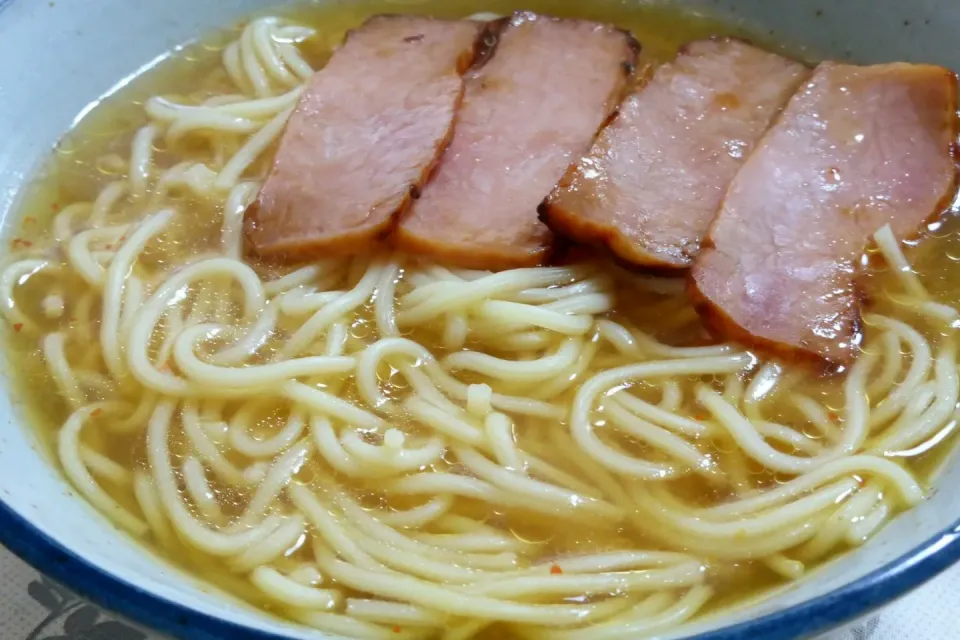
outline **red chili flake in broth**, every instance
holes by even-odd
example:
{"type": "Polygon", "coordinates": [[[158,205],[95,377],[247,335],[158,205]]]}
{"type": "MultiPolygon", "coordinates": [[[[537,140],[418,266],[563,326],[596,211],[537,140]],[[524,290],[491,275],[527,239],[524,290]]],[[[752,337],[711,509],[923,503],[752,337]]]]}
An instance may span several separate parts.
{"type": "Polygon", "coordinates": [[[398,624],[398,626],[394,626],[392,629],[393,633],[399,633],[403,630],[402,629],[398,624]]]}
{"type": "Polygon", "coordinates": [[[21,323],[17,323],[13,325],[14,330],[17,332],[21,331],[23,324],[21,323]]]}
{"type": "Polygon", "coordinates": [[[828,418],[832,421],[837,421],[839,417],[837,413],[833,412],[829,412],[828,414],[828,418]]]}
{"type": "Polygon", "coordinates": [[[28,247],[28,248],[33,246],[33,244],[31,241],[25,240],[21,240],[21,242],[24,247],[28,247]]]}
{"type": "Polygon", "coordinates": [[[706,415],[704,414],[697,414],[694,416],[696,420],[701,421],[707,420],[706,419],[706,415]]]}
{"type": "Polygon", "coordinates": [[[97,408],[91,413],[91,417],[96,417],[102,414],[103,412],[102,408],[97,408]]]}
{"type": "Polygon", "coordinates": [[[562,569],[558,564],[554,563],[550,568],[550,573],[554,575],[558,575],[563,573],[562,569]]]}
{"type": "Polygon", "coordinates": [[[51,211],[58,211],[60,208],[60,204],[55,202],[51,204],[51,211]]]}

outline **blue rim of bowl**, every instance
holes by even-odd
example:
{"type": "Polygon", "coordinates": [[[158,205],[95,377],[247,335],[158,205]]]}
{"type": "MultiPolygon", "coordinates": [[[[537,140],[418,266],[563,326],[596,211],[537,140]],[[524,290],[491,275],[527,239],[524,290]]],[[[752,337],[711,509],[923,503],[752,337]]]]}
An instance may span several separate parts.
{"type": "MultiPolygon", "coordinates": [[[[152,593],[124,579],[104,571],[46,534],[0,499],[0,543],[34,568],[109,611],[164,634],[191,640],[289,640],[290,635],[263,631],[208,614],[152,593]]],[[[796,605],[722,628],[690,636],[685,640],[793,640],[825,632],[863,616],[912,590],[960,561],[960,520],[913,549],[853,582],[796,605]]],[[[14,0],[0,0],[1,11],[14,0]]]]}
{"type": "MultiPolygon", "coordinates": [[[[256,640],[289,640],[290,636],[256,629],[199,611],[157,595],[97,567],[43,532],[14,510],[4,501],[0,499],[0,543],[36,569],[108,610],[162,633],[192,640],[233,640],[237,638],[256,640]]],[[[824,632],[865,615],[927,581],[960,560],[960,519],[954,525],[897,558],[851,583],[797,605],[718,629],[691,636],[687,640],[793,640],[824,632]]]]}

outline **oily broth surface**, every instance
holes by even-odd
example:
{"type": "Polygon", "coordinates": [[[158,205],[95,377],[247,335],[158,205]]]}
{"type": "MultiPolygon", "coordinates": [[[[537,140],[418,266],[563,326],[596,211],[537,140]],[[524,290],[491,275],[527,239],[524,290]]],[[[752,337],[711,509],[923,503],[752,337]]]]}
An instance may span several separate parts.
{"type": "MultiPolygon", "coordinates": [[[[116,176],[120,165],[110,157],[126,158],[134,132],[145,123],[142,101],[155,94],[195,103],[230,90],[229,79],[219,66],[220,49],[240,32],[233,27],[189,46],[94,109],[59,143],[47,168],[27,190],[13,230],[7,235],[15,250],[49,237],[52,218],[65,204],[94,198],[116,176]]],[[[545,0],[525,3],[523,8],[550,14],[603,20],[631,30],[644,46],[642,62],[656,64],[670,58],[682,43],[715,34],[744,35],[722,23],[650,5],[631,6],[620,2],[575,3],[545,0]]],[[[477,517],[526,541],[542,543],[542,560],[632,546],[655,549],[661,545],[620,527],[596,525],[556,528],[549,519],[513,513],[508,509],[492,511],[483,503],[464,500],[457,513],[477,517]]],[[[345,32],[373,13],[412,12],[454,17],[481,11],[505,13],[518,7],[513,2],[446,2],[431,0],[423,3],[347,2],[326,7],[307,5],[289,10],[284,14],[317,30],[317,34],[304,48],[305,57],[318,69],[345,32]]],[[[611,317],[630,322],[666,343],[681,346],[707,343],[684,294],[655,294],[635,286],[611,266],[610,274],[618,274],[617,307],[611,317]]],[[[51,445],[69,413],[50,376],[36,343],[10,330],[7,342],[8,357],[17,374],[14,393],[43,440],[51,445]]],[[[159,270],[189,261],[217,246],[221,211],[202,200],[186,197],[171,202],[187,212],[148,246],[143,262],[159,270]]],[[[960,305],[960,226],[952,216],[907,254],[936,301],[952,306],[960,305]]],[[[708,610],[742,601],[784,581],[760,562],[746,561],[717,567],[709,578],[719,593],[708,606],[708,610]]],[[[182,544],[173,549],[152,548],[165,558],[261,608],[275,611],[276,604],[213,559],[182,544]]],[[[147,467],[142,433],[104,438],[102,430],[85,430],[86,443],[131,470],[147,467]]],[[[673,494],[702,507],[724,502],[733,495],[730,487],[719,487],[695,475],[665,483],[673,494]]],[[[843,395],[835,377],[826,379],[798,371],[802,393],[821,401],[837,417],[843,410],[843,395]]],[[[899,318],[905,313],[882,296],[893,280],[879,259],[864,285],[874,308],[899,318]]],[[[215,477],[210,481],[226,516],[239,516],[251,497],[248,492],[217,484],[215,477]]],[[[787,480],[748,460],[739,490],[771,488],[787,480]]],[[[18,303],[25,309],[40,309],[49,293],[49,282],[38,276],[18,291],[18,303]]],[[[905,463],[926,481],[948,448],[945,442],[932,451],[919,451],[905,463]]],[[[285,416],[275,407],[265,406],[256,414],[254,433],[266,434],[281,429],[285,416]]],[[[353,340],[364,342],[374,331],[373,309],[365,308],[355,316],[349,332],[353,340]]],[[[440,357],[446,353],[439,333],[427,330],[408,335],[440,357]]],[[[204,155],[206,149],[181,145],[171,151],[161,143],[156,148],[158,160],[204,155]]],[[[386,369],[380,378],[387,396],[404,394],[403,378],[386,369]]],[[[732,442],[715,446],[710,453],[722,470],[735,454],[732,442]]],[[[626,451],[656,459],[656,453],[641,443],[621,437],[616,442],[626,451]]],[[[404,508],[417,502],[394,498],[386,506],[372,486],[363,504],[404,508]]],[[[766,408],[769,418],[789,422],[797,418],[794,409],[772,403],[766,408]]],[[[295,479],[309,484],[320,472],[318,462],[302,466],[295,479]]],[[[528,424],[516,423],[516,432],[534,432],[555,426],[531,419],[528,424]]],[[[659,393],[638,383],[631,391],[656,403],[659,393]]],[[[175,438],[170,444],[175,458],[186,455],[187,442],[175,438]]],[[[220,291],[214,304],[234,305],[231,291],[220,291]]],[[[48,323],[48,331],[75,321],[70,314],[48,323]]],[[[687,386],[706,381],[721,389],[724,381],[695,377],[683,383],[687,386]]],[[[309,559],[306,547],[291,552],[290,563],[309,559]]],[[[584,379],[613,355],[600,352],[584,379]]],[[[78,303],[67,286],[62,292],[68,311],[78,303]]],[[[132,510],[135,506],[123,491],[111,495],[132,510]]],[[[489,637],[504,637],[496,625],[488,630],[489,637]]],[[[263,275],[274,271],[269,265],[255,265],[263,275]]],[[[786,453],[794,453],[787,445],[776,445],[786,453]]],[[[571,402],[576,386],[566,392],[571,402]]],[[[413,424],[400,425],[412,432],[413,424]]],[[[952,443],[952,431],[944,439],[952,443]]]]}
{"type": "MultiPolygon", "coordinates": [[[[94,200],[99,192],[120,174],[109,156],[122,160],[128,153],[132,137],[146,121],[142,105],[150,96],[161,95],[194,103],[232,90],[231,82],[219,61],[224,46],[239,35],[243,22],[190,43],[90,109],[56,145],[49,160],[23,191],[18,209],[9,219],[6,235],[13,249],[21,249],[50,234],[53,217],[68,203],[94,200]]],[[[738,27],[722,21],[652,4],[632,5],[614,0],[573,4],[564,0],[534,0],[519,5],[511,0],[432,0],[400,2],[362,0],[296,5],[264,13],[288,17],[317,31],[315,36],[300,46],[312,67],[320,69],[348,30],[356,27],[369,16],[384,13],[410,13],[455,18],[483,11],[504,14],[521,8],[552,15],[607,21],[632,32],[642,44],[640,64],[656,65],[670,59],[685,42],[715,35],[746,36],[738,27]]],[[[21,373],[14,382],[25,390],[17,394],[21,405],[31,416],[30,423],[44,426],[38,430],[48,442],[62,424],[65,409],[41,357],[39,348],[14,336],[9,339],[8,356],[21,373]]],[[[216,245],[221,210],[202,199],[188,197],[174,203],[189,209],[191,215],[180,217],[162,252],[153,247],[157,267],[185,262],[216,245]]],[[[39,277],[36,286],[21,291],[24,306],[38,310],[47,292],[39,277]]],[[[687,320],[694,317],[692,309],[670,295],[663,302],[670,309],[681,309],[687,320]]],[[[179,148],[173,153],[159,145],[157,152],[183,159],[200,150],[179,148]]],[[[129,460],[130,443],[119,443],[110,449],[129,460]]],[[[643,322],[647,315],[638,309],[634,314],[643,322]]],[[[436,348],[436,337],[424,344],[436,348]]],[[[358,321],[358,327],[370,322],[368,318],[358,321]]],[[[269,264],[260,267],[269,273],[269,264]]],[[[70,323],[70,316],[59,321],[70,323]]]]}

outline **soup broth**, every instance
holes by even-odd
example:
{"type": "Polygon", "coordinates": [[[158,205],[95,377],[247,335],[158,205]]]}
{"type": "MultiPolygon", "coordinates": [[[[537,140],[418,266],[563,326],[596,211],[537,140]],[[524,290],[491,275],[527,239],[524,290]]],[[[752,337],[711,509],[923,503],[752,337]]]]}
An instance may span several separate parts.
{"type": "MultiPolygon", "coordinates": [[[[453,268],[386,251],[288,267],[243,258],[238,221],[269,167],[277,137],[301,83],[297,64],[319,70],[346,32],[372,14],[407,12],[459,18],[481,11],[509,14],[514,1],[358,2],[310,4],[251,19],[189,45],[91,109],[56,147],[47,166],[27,190],[8,237],[11,249],[3,279],[8,357],[27,417],[80,494],[155,553],[257,607],[327,631],[360,637],[595,637],[638,637],[741,602],[802,577],[836,554],[862,544],[899,511],[921,500],[937,465],[953,444],[957,396],[953,337],[960,300],[960,228],[950,212],[904,249],[923,293],[905,283],[903,272],[886,266],[900,248],[871,248],[865,256],[865,350],[851,370],[827,375],[710,340],[684,293],[682,281],[630,273],[591,253],[563,266],[489,273],[453,268]],[[249,51],[271,46],[282,75],[249,51]]],[[[685,42],[714,35],[763,36],[677,8],[638,3],[536,0],[522,6],[541,13],[609,22],[632,31],[643,46],[640,66],[662,64],[685,42]]]]}

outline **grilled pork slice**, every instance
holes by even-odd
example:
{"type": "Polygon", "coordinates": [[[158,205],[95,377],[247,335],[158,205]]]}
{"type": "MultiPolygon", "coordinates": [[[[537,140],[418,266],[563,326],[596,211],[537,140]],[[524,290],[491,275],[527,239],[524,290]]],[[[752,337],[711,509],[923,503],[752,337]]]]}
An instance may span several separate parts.
{"type": "Polygon", "coordinates": [[[935,66],[899,63],[862,67],[828,62],[820,64],[734,178],[691,273],[690,291],[704,320],[714,333],[778,355],[811,357],[839,365],[849,364],[856,356],[860,339],[860,301],[855,287],[858,259],[873,234],[887,224],[900,239],[917,232],[924,222],[942,211],[955,190],[955,167],[951,149],[956,137],[956,81],[951,71],[935,66]]]}
{"type": "Polygon", "coordinates": [[[800,64],[734,39],[714,39],[689,43],[672,62],[658,68],[648,83],[625,101],[615,119],[602,131],[593,147],[565,177],[544,204],[542,214],[551,230],[575,240],[606,246],[622,261],[639,266],[670,270],[688,268],[734,174],[768,127],[809,72],[800,64]]]}
{"type": "Polygon", "coordinates": [[[552,242],[551,232],[538,220],[537,207],[573,162],[589,149],[597,132],[619,103],[636,58],[638,46],[629,34],[610,26],[576,20],[564,20],[527,13],[514,14],[502,32],[494,55],[484,66],[468,74],[464,99],[458,115],[454,137],[435,174],[397,229],[397,243],[402,249],[471,268],[498,269],[536,265],[544,259],[552,242]]]}
{"type": "Polygon", "coordinates": [[[390,232],[398,215],[422,186],[448,142],[463,90],[463,73],[471,65],[484,25],[473,21],[447,21],[411,16],[376,16],[351,33],[326,66],[312,77],[285,129],[272,168],[256,200],[246,213],[245,228],[248,247],[258,255],[282,259],[306,259],[330,252],[351,253],[390,232]]]}

